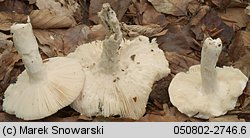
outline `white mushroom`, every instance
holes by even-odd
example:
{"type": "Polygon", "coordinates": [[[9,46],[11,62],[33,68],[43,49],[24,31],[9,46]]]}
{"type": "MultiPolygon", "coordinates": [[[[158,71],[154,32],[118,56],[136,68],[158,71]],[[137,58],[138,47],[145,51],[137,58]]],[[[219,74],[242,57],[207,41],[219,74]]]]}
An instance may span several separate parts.
{"type": "Polygon", "coordinates": [[[101,115],[106,117],[114,115],[120,115],[120,117],[138,119],[143,116],[149,95],[151,91],[154,82],[169,74],[170,71],[168,67],[168,63],[164,55],[163,51],[159,49],[157,44],[154,39],[150,43],[148,37],[140,36],[131,41],[122,39],[122,35],[119,24],[115,12],[111,9],[109,4],[104,4],[101,12],[99,12],[99,17],[101,18],[102,22],[112,35],[104,41],[97,41],[79,46],[74,53],[70,54],[69,57],[78,59],[81,63],[86,75],[86,79],[84,85],[81,95],[73,102],[72,107],[77,111],[87,116],[96,116],[101,115]]]}
{"type": "Polygon", "coordinates": [[[55,113],[60,109],[72,103],[80,93],[83,87],[84,77],[84,73],[80,64],[76,60],[64,57],[60,57],[50,58],[43,62],[39,53],[38,49],[38,45],[33,33],[31,23],[25,24],[18,24],[11,26],[11,31],[13,34],[13,40],[16,48],[18,52],[21,56],[26,69],[18,77],[16,83],[9,86],[5,92],[3,103],[3,110],[10,114],[14,114],[18,117],[27,120],[41,119],[55,113]]]}
{"type": "Polygon", "coordinates": [[[178,108],[178,110],[190,117],[195,116],[193,117],[208,119],[208,118],[223,115],[228,111],[234,109],[236,102],[238,98],[242,93],[246,85],[248,78],[238,69],[231,67],[225,67],[221,68],[216,66],[217,61],[219,56],[222,49],[222,41],[218,38],[214,40],[210,38],[208,38],[204,41],[201,56],[201,65],[191,66],[189,70],[185,73],[181,72],[176,75],[171,82],[169,88],[169,94],[172,104],[178,108]]]}

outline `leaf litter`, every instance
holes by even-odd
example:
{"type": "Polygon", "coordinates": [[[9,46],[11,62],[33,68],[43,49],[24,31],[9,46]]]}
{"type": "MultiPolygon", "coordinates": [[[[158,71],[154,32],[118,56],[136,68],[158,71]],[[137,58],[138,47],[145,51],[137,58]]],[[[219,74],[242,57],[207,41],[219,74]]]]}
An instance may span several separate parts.
{"type": "MultiPolygon", "coordinates": [[[[106,35],[104,28],[99,23],[97,16],[97,12],[101,10],[102,3],[109,2],[116,12],[121,23],[123,35],[128,38],[132,39],[139,35],[145,35],[152,39],[156,39],[159,46],[165,53],[166,58],[169,62],[171,70],[171,74],[156,82],[150,95],[147,106],[147,110],[144,116],[138,121],[149,122],[182,122],[186,121],[197,122],[210,121],[235,122],[250,121],[250,81],[238,101],[238,103],[234,110],[228,112],[226,115],[205,120],[194,118],[190,118],[181,113],[171,104],[168,94],[168,87],[174,75],[180,72],[187,71],[189,67],[200,63],[201,42],[208,36],[219,37],[223,40],[224,47],[218,63],[219,66],[227,65],[239,68],[246,76],[250,77],[250,65],[249,58],[250,36],[249,7],[247,2],[236,0],[212,0],[203,2],[198,0],[179,1],[169,0],[127,0],[123,1],[107,0],[87,0],[83,2],[76,0],[49,0],[45,2],[42,0],[29,0],[23,1],[7,0],[9,1],[0,0],[0,7],[0,91],[0,121],[24,121],[2,111],[2,101],[4,92],[9,85],[15,82],[17,77],[24,69],[24,67],[13,45],[12,37],[10,34],[10,27],[14,22],[23,23],[27,21],[27,15],[31,17],[31,22],[34,27],[34,33],[38,41],[40,53],[44,59],[57,56],[65,56],[74,50],[79,45],[97,40],[103,40],[106,35]]],[[[123,118],[116,116],[107,118],[99,116],[90,118],[86,116],[81,115],[69,107],[65,107],[54,115],[37,121],[48,121],[71,122],[86,121],[101,122],[105,121],[130,122],[135,120],[123,118]]]]}

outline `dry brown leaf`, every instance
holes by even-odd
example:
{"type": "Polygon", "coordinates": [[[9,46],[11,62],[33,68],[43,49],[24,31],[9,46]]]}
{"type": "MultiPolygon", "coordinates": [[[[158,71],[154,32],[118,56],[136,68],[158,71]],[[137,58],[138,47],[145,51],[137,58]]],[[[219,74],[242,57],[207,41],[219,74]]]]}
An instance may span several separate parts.
{"type": "Polygon", "coordinates": [[[8,12],[12,13],[10,12],[16,12],[16,13],[28,15],[32,9],[33,7],[30,5],[26,3],[22,0],[6,0],[0,3],[0,11],[8,12]]]}
{"type": "Polygon", "coordinates": [[[91,31],[88,26],[84,25],[80,25],[69,29],[52,29],[48,30],[36,29],[35,28],[34,33],[38,40],[41,45],[40,44],[40,48],[48,57],[61,56],[66,55],[69,53],[74,51],[77,46],[82,44],[88,41],[88,36],[91,31]]]}
{"type": "Polygon", "coordinates": [[[86,42],[91,42],[97,40],[101,40],[105,39],[106,33],[107,33],[105,28],[100,24],[99,25],[95,25],[90,28],[86,27],[85,26],[82,30],[87,36],[86,42]]]}
{"type": "MultiPolygon", "coordinates": [[[[205,12],[205,17],[203,13],[201,15],[203,16],[195,16],[194,18],[198,17],[197,21],[196,19],[190,22],[191,26],[191,30],[195,33],[197,41],[198,40],[203,40],[204,38],[204,36],[209,36],[217,38],[220,37],[223,42],[226,45],[230,44],[233,36],[234,36],[234,32],[233,27],[230,27],[224,23],[220,17],[218,16],[216,11],[212,9],[210,10],[207,6],[203,8],[205,12]],[[208,9],[209,11],[207,11],[208,9]],[[203,20],[200,20],[201,19],[203,20]]],[[[197,15],[199,15],[198,13],[197,15]]]]}
{"type": "Polygon", "coordinates": [[[33,28],[47,29],[52,28],[68,28],[74,26],[76,24],[75,21],[72,16],[62,15],[63,14],[58,14],[55,12],[48,9],[43,9],[41,10],[33,10],[30,15],[30,17],[33,28]]]}
{"type": "Polygon", "coordinates": [[[62,36],[55,30],[47,30],[35,29],[33,30],[35,35],[38,40],[39,44],[40,44],[39,47],[48,57],[52,57],[60,55],[64,54],[63,53],[63,43],[62,36]]]}
{"type": "Polygon", "coordinates": [[[4,36],[4,34],[1,34],[2,37],[0,37],[0,73],[0,111],[2,111],[2,101],[4,92],[9,85],[13,79],[13,76],[16,80],[17,75],[21,72],[16,72],[16,71],[14,72],[18,74],[13,74],[14,65],[20,58],[14,48],[13,45],[12,41],[5,39],[9,37],[10,36],[4,36]]]}
{"type": "Polygon", "coordinates": [[[210,118],[209,121],[210,122],[245,122],[245,119],[239,119],[237,115],[227,115],[223,116],[214,118],[210,118]]]}
{"type": "Polygon", "coordinates": [[[40,10],[43,9],[50,9],[48,10],[53,11],[57,13],[58,15],[73,16],[74,12],[76,12],[78,8],[80,8],[78,3],[76,2],[78,1],[72,0],[45,0],[47,1],[41,0],[36,0],[36,5],[40,10]]]}
{"type": "MultiPolygon", "coordinates": [[[[247,54],[250,54],[249,48],[250,46],[250,32],[244,31],[238,31],[236,34],[232,43],[229,47],[229,55],[232,61],[235,62],[237,61],[242,57],[247,54]]],[[[247,60],[246,58],[242,58],[242,60],[246,59],[247,60]]],[[[244,66],[244,63],[243,64],[244,66]]]]}
{"type": "Polygon", "coordinates": [[[141,22],[143,25],[156,24],[163,26],[165,26],[169,23],[167,21],[166,23],[166,18],[164,14],[162,14],[154,9],[154,7],[148,4],[143,5],[145,6],[145,10],[142,15],[142,20],[141,22]]]}
{"type": "Polygon", "coordinates": [[[28,0],[29,4],[35,4],[36,2],[36,0],[28,0]]]}
{"type": "Polygon", "coordinates": [[[14,12],[0,12],[0,30],[7,31],[11,30],[10,29],[10,26],[17,22],[21,23],[22,22],[26,22],[27,20],[27,16],[23,14],[19,14],[14,12]]]}
{"type": "Polygon", "coordinates": [[[234,27],[236,31],[242,29],[240,28],[246,27],[247,23],[248,23],[250,18],[245,13],[244,8],[228,8],[224,10],[219,12],[218,13],[221,18],[228,26],[232,26],[234,27]]]}
{"type": "Polygon", "coordinates": [[[250,54],[248,54],[250,53],[246,54],[243,56],[239,58],[240,59],[233,63],[233,65],[234,67],[239,69],[248,77],[250,77],[250,59],[249,61],[250,57],[250,54]]]}
{"type": "MultiPolygon", "coordinates": [[[[43,28],[52,28],[50,27],[57,28],[61,28],[62,25],[64,28],[67,23],[68,26],[65,27],[68,27],[69,27],[76,25],[76,22],[73,16],[76,11],[80,8],[79,4],[76,1],[72,0],[59,0],[61,1],[53,0],[45,0],[47,1],[41,0],[36,0],[36,6],[40,9],[32,13],[35,14],[32,16],[34,20],[35,16],[39,16],[35,19],[38,20],[43,20],[41,24],[43,25],[43,28]],[[50,18],[44,17],[47,15],[45,14],[49,14],[47,16],[50,18]],[[51,13],[47,12],[50,11],[51,13]],[[68,24],[70,23],[70,26],[68,24]],[[59,27],[56,26],[58,25],[59,27]],[[44,27],[47,26],[49,27],[44,27]],[[65,24],[64,22],[65,20],[65,24]]],[[[39,25],[38,21],[33,21],[33,22],[37,23],[36,27],[40,27],[37,25],[39,25]]]]}
{"type": "Polygon", "coordinates": [[[165,55],[168,61],[169,61],[171,72],[174,74],[176,74],[180,72],[184,72],[188,71],[189,67],[190,67],[194,65],[200,64],[199,60],[197,60],[193,58],[187,57],[188,56],[178,54],[174,52],[166,52],[165,55]]]}
{"type": "Polygon", "coordinates": [[[170,14],[176,16],[180,16],[187,15],[187,10],[186,10],[188,3],[192,1],[193,0],[182,0],[184,1],[178,0],[149,0],[157,11],[160,12],[167,14],[170,14]]]}
{"type": "Polygon", "coordinates": [[[116,12],[117,16],[118,19],[121,20],[123,16],[127,10],[127,9],[130,4],[131,0],[114,0],[116,1],[112,0],[90,0],[89,15],[89,19],[97,24],[99,21],[99,17],[98,19],[97,12],[99,12],[101,10],[103,2],[104,3],[109,3],[114,11],[116,12]]]}
{"type": "Polygon", "coordinates": [[[163,106],[165,114],[166,115],[160,115],[150,114],[146,114],[146,115],[137,121],[141,122],[183,122],[188,120],[190,119],[186,116],[180,113],[174,108],[169,108],[167,104],[164,104],[163,106]]]}
{"type": "Polygon", "coordinates": [[[167,28],[168,30],[166,34],[157,38],[157,42],[158,42],[160,48],[164,51],[172,52],[176,52],[183,55],[186,55],[194,51],[191,49],[194,48],[193,40],[192,35],[189,30],[190,28],[187,26],[183,26],[185,27],[178,25],[169,25],[167,28]]]}
{"type": "Polygon", "coordinates": [[[16,118],[15,116],[11,115],[8,114],[4,112],[0,112],[0,122],[24,122],[24,120],[16,118]]]}
{"type": "Polygon", "coordinates": [[[222,9],[226,8],[231,2],[231,0],[211,0],[213,4],[214,4],[218,7],[222,9]]]}
{"type": "Polygon", "coordinates": [[[173,77],[170,75],[167,76],[160,80],[154,83],[153,87],[152,88],[152,92],[151,92],[149,97],[149,101],[153,101],[154,102],[156,101],[161,103],[162,104],[166,103],[170,103],[168,92],[168,88],[171,81],[173,77]]]}
{"type": "Polygon", "coordinates": [[[250,15],[250,6],[247,6],[244,11],[247,15],[250,15]]]}
{"type": "Polygon", "coordinates": [[[196,0],[192,0],[191,3],[190,1],[187,7],[188,11],[193,15],[197,14],[197,13],[200,9],[201,3],[200,2],[196,0]]]}
{"type": "Polygon", "coordinates": [[[124,23],[121,24],[122,31],[124,31],[125,35],[127,35],[133,37],[140,35],[143,35],[149,37],[157,36],[161,36],[166,34],[167,30],[165,30],[159,25],[154,24],[142,26],[140,25],[128,25],[124,23]]]}

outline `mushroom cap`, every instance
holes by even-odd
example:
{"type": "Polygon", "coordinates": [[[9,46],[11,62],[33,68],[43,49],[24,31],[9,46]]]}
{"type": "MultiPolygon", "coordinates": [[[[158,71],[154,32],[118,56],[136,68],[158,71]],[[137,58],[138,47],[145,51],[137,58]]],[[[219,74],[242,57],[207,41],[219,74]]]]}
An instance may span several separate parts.
{"type": "Polygon", "coordinates": [[[200,65],[190,66],[190,70],[185,73],[181,72],[176,75],[171,82],[169,88],[169,93],[170,99],[173,105],[178,108],[179,111],[191,117],[195,117],[207,119],[213,117],[223,115],[229,110],[234,109],[238,98],[242,93],[246,85],[248,78],[238,69],[231,67],[225,67],[221,68],[216,66],[217,78],[217,90],[213,93],[206,93],[202,92],[202,85],[200,69],[200,65]]]}
{"type": "Polygon", "coordinates": [[[61,57],[56,57],[47,59],[44,64],[44,69],[46,72],[46,79],[35,81],[30,79],[26,70],[19,75],[15,84],[11,84],[7,89],[4,96],[5,98],[3,104],[3,110],[10,114],[14,114],[18,117],[27,120],[41,119],[55,113],[60,109],[70,104],[79,96],[80,92],[83,88],[84,76],[81,65],[75,60],[69,58],[61,57]]]}
{"type": "Polygon", "coordinates": [[[79,46],[75,52],[70,54],[69,57],[78,59],[82,65],[85,71],[86,78],[83,90],[79,97],[72,103],[72,107],[77,111],[84,115],[91,116],[102,115],[106,117],[114,115],[120,115],[120,117],[138,119],[143,116],[149,95],[151,91],[153,83],[170,73],[168,62],[165,57],[163,51],[159,49],[157,44],[154,39],[150,44],[148,37],[140,36],[132,40],[123,40],[120,46],[120,49],[119,65],[115,73],[111,74],[102,72],[97,65],[100,60],[103,48],[103,41],[97,41],[79,46]]]}

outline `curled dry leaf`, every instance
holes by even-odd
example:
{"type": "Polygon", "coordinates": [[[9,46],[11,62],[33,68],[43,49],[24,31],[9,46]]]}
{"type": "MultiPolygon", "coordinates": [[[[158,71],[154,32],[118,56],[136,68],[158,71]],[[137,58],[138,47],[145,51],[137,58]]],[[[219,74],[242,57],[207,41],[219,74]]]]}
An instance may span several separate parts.
{"type": "Polygon", "coordinates": [[[237,115],[227,115],[223,116],[214,118],[210,118],[209,121],[210,122],[245,122],[245,119],[239,119],[237,115]]]}
{"type": "Polygon", "coordinates": [[[161,36],[166,34],[167,30],[164,30],[160,25],[154,24],[142,26],[140,25],[128,25],[124,23],[121,24],[122,31],[124,31],[126,35],[134,37],[135,36],[143,35],[149,37],[157,36],[161,36]]]}
{"type": "Polygon", "coordinates": [[[178,0],[180,1],[174,0],[149,0],[157,11],[160,12],[167,14],[170,14],[176,16],[182,16],[187,14],[187,10],[186,10],[188,3],[192,1],[193,0],[184,0],[182,1],[178,0]]]}
{"type": "Polygon", "coordinates": [[[46,0],[48,1],[40,0],[36,0],[36,5],[39,9],[32,12],[30,16],[31,16],[31,21],[33,25],[37,28],[42,28],[40,29],[49,28],[63,28],[70,27],[76,25],[76,22],[73,16],[74,14],[80,6],[79,5],[76,1],[70,0],[59,0],[61,1],[53,0],[46,0]]]}
{"type": "Polygon", "coordinates": [[[31,21],[32,24],[34,28],[46,29],[51,28],[68,28],[73,26],[74,24],[75,26],[75,20],[70,16],[66,16],[61,14],[57,14],[57,13],[48,9],[43,9],[41,10],[33,10],[30,15],[31,21]]]}
{"type": "Polygon", "coordinates": [[[247,15],[250,15],[250,6],[247,6],[244,11],[247,15]]]}
{"type": "Polygon", "coordinates": [[[13,23],[18,22],[26,22],[27,20],[27,16],[23,14],[19,14],[15,12],[0,12],[0,30],[7,31],[11,30],[10,29],[10,27],[13,23]]]}
{"type": "MultiPolygon", "coordinates": [[[[171,79],[172,81],[172,77],[171,75],[167,75],[169,76],[165,77],[162,79],[154,83],[152,90],[152,92],[151,92],[149,97],[149,101],[154,101],[152,102],[156,105],[155,101],[156,101],[162,104],[164,103],[168,103],[170,102],[168,94],[168,89],[171,79]]],[[[158,106],[157,106],[158,108],[160,107],[158,106]]]]}
{"type": "Polygon", "coordinates": [[[97,15],[97,11],[98,12],[101,10],[103,3],[109,3],[114,11],[116,12],[117,16],[118,19],[121,20],[123,16],[127,10],[127,9],[130,4],[131,0],[118,0],[120,1],[116,0],[115,1],[113,0],[90,0],[89,15],[89,19],[94,22],[97,23],[98,23],[99,19],[97,15]]]}
{"type": "Polygon", "coordinates": [[[201,3],[200,2],[196,0],[192,0],[192,1],[188,3],[187,9],[189,12],[190,13],[193,15],[197,14],[197,13],[200,9],[201,3]]]}
{"type": "Polygon", "coordinates": [[[14,65],[20,58],[17,53],[13,47],[13,45],[12,41],[6,39],[10,36],[5,35],[1,33],[0,34],[0,66],[1,64],[0,73],[0,111],[2,111],[2,101],[4,92],[8,86],[11,82],[13,77],[15,79],[20,72],[16,74],[13,74],[14,65]]]}
{"type": "Polygon", "coordinates": [[[166,52],[165,55],[170,64],[170,68],[172,73],[175,74],[179,73],[180,72],[186,72],[189,68],[190,67],[194,65],[196,65],[200,63],[199,60],[197,60],[193,58],[188,57],[184,55],[177,54],[176,52],[166,52]]]}
{"type": "Polygon", "coordinates": [[[246,15],[244,9],[245,8],[228,8],[224,10],[219,12],[218,13],[220,17],[223,21],[225,23],[229,26],[234,27],[236,31],[242,29],[240,28],[246,27],[246,26],[249,21],[249,16],[246,15]]]}
{"type": "Polygon", "coordinates": [[[164,51],[172,52],[176,52],[183,55],[186,55],[192,52],[193,51],[191,48],[195,47],[193,43],[193,40],[192,35],[189,30],[190,29],[189,26],[185,26],[183,27],[179,25],[169,25],[167,28],[168,30],[166,34],[157,38],[157,42],[158,42],[160,48],[164,51]]]}
{"type": "Polygon", "coordinates": [[[6,1],[2,1],[0,4],[0,11],[8,12],[12,13],[10,12],[16,12],[16,13],[28,15],[32,9],[33,7],[33,6],[26,3],[22,0],[4,0],[6,1]]]}
{"type": "Polygon", "coordinates": [[[218,7],[222,9],[226,8],[231,2],[231,0],[211,0],[213,4],[214,4],[218,7]]]}
{"type": "Polygon", "coordinates": [[[232,43],[229,47],[229,54],[232,61],[235,62],[239,60],[240,60],[240,58],[244,59],[243,56],[250,53],[249,49],[250,43],[250,32],[244,31],[238,31],[236,34],[232,43]]]}
{"type": "Polygon", "coordinates": [[[34,33],[38,40],[41,45],[39,47],[48,57],[52,57],[60,55],[60,56],[65,55],[66,55],[69,53],[74,51],[77,46],[82,44],[88,41],[89,35],[90,34],[92,33],[91,29],[89,29],[89,27],[85,25],[80,25],[69,29],[52,29],[48,30],[36,29],[35,28],[34,33]]]}
{"type": "Polygon", "coordinates": [[[36,2],[36,0],[28,0],[29,4],[35,4],[36,2]]]}
{"type": "Polygon", "coordinates": [[[145,10],[142,15],[142,19],[141,23],[144,25],[154,24],[158,24],[162,26],[166,26],[168,23],[167,24],[165,15],[155,10],[153,6],[152,6],[147,3],[144,5],[145,9],[145,10]]]}
{"type": "Polygon", "coordinates": [[[239,69],[248,77],[250,77],[250,59],[249,61],[250,57],[249,53],[245,55],[239,58],[240,59],[233,63],[233,65],[234,67],[239,69]]]}
{"type": "Polygon", "coordinates": [[[196,39],[199,40],[203,40],[204,36],[204,33],[212,37],[220,38],[224,44],[228,45],[231,41],[234,34],[234,31],[232,27],[230,27],[224,23],[220,17],[218,16],[216,11],[206,6],[205,6],[199,11],[202,11],[202,13],[198,13],[197,16],[194,17],[190,23],[191,27],[191,29],[194,33],[196,35],[196,39]]]}

